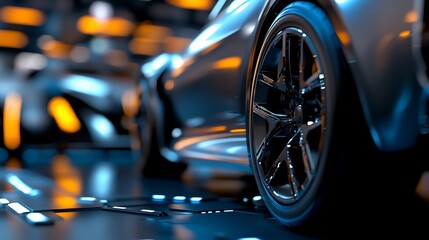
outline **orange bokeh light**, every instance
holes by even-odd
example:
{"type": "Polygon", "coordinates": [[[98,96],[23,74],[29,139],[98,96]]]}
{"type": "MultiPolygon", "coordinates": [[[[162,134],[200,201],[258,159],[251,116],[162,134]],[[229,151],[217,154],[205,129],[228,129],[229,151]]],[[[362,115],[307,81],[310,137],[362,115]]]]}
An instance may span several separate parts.
{"type": "Polygon", "coordinates": [[[212,0],[167,0],[168,3],[174,6],[181,8],[196,10],[211,10],[214,5],[214,1],[212,0]]]}
{"type": "Polygon", "coordinates": [[[25,47],[28,43],[28,39],[27,35],[23,33],[18,31],[8,30],[0,30],[0,47],[17,48],[21,48],[25,47]]]}
{"type": "Polygon", "coordinates": [[[34,26],[38,26],[42,25],[45,21],[45,14],[41,11],[36,9],[30,8],[21,7],[13,6],[6,6],[1,9],[0,10],[0,19],[6,23],[23,25],[34,26]]]}
{"type": "Polygon", "coordinates": [[[234,69],[240,67],[241,63],[241,59],[238,57],[231,57],[223,59],[217,61],[213,64],[215,69],[234,69]]]}
{"type": "Polygon", "coordinates": [[[20,122],[22,103],[22,98],[20,94],[13,92],[8,94],[5,100],[4,107],[3,117],[4,123],[3,122],[4,142],[6,148],[13,150],[19,147],[21,142],[20,133],[20,122]]]}
{"type": "Polygon", "coordinates": [[[61,97],[55,97],[49,102],[48,107],[49,113],[52,115],[58,126],[61,130],[67,133],[73,133],[77,132],[80,128],[81,124],[73,109],[69,103],[65,98],[61,97]]]}
{"type": "Polygon", "coordinates": [[[115,17],[108,19],[98,19],[88,15],[80,17],[77,23],[77,27],[79,31],[85,34],[94,35],[102,35],[118,37],[125,37],[129,35],[133,32],[134,28],[134,23],[128,20],[119,17],[115,17]]]}

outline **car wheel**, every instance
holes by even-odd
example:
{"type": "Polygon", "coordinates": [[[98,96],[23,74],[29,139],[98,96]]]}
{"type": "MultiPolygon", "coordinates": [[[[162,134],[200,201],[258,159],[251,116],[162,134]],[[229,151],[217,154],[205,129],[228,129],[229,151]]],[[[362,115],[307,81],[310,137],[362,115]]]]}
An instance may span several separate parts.
{"type": "Polygon", "coordinates": [[[187,164],[180,162],[172,162],[165,158],[161,153],[158,136],[155,126],[155,121],[156,117],[155,108],[158,106],[153,102],[158,100],[158,94],[151,92],[147,81],[141,81],[140,86],[140,96],[140,111],[137,118],[139,151],[138,168],[141,169],[142,174],[146,177],[175,178],[180,178],[182,174],[187,168],[187,164]]]}
{"type": "Polygon", "coordinates": [[[413,155],[408,152],[384,153],[378,151],[373,141],[360,104],[356,88],[352,81],[350,72],[342,54],[339,41],[327,16],[320,8],[308,2],[295,2],[282,10],[275,18],[261,42],[261,46],[256,58],[252,80],[247,93],[247,140],[251,165],[260,194],[271,214],[283,224],[292,228],[328,231],[340,227],[356,227],[365,218],[365,226],[380,227],[380,221],[398,224],[402,216],[411,217],[414,212],[410,210],[416,201],[415,194],[416,180],[421,172],[410,160],[413,155]]]}
{"type": "Polygon", "coordinates": [[[248,91],[247,113],[248,145],[250,152],[250,164],[255,175],[258,187],[267,207],[273,215],[285,225],[292,227],[304,226],[312,222],[325,206],[331,192],[337,193],[343,191],[330,185],[341,172],[341,160],[335,150],[341,147],[334,140],[342,129],[333,124],[340,109],[338,105],[340,90],[345,87],[341,81],[343,76],[341,71],[344,62],[341,55],[339,42],[331,24],[325,14],[313,4],[306,2],[296,2],[283,9],[274,20],[264,38],[257,58],[251,86],[248,91]]]}

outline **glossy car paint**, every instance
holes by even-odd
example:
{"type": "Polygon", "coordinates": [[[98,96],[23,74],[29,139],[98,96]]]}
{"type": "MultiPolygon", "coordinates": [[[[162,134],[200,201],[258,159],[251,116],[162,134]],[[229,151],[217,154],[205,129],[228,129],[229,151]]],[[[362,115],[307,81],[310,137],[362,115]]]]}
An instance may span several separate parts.
{"type": "MultiPolygon", "coordinates": [[[[150,75],[145,69],[153,70],[153,65],[171,67],[162,79],[162,85],[170,102],[172,103],[174,112],[181,125],[174,126],[176,130],[180,129],[181,133],[171,139],[171,145],[167,144],[164,153],[165,157],[174,161],[178,158],[177,153],[181,158],[190,159],[196,158],[210,161],[235,163],[241,165],[248,165],[248,161],[245,134],[244,104],[246,79],[244,74],[247,70],[248,62],[251,52],[247,51],[252,47],[253,42],[248,39],[255,39],[254,30],[261,10],[267,2],[259,0],[257,1],[235,1],[226,8],[226,12],[220,14],[193,40],[186,50],[183,55],[162,55],[149,65],[143,66],[143,72],[146,76],[150,75]],[[188,68],[192,64],[192,69],[188,68]]],[[[162,117],[158,114],[157,124],[162,121],[162,117]]],[[[156,82],[157,74],[151,79],[156,82]]],[[[162,123],[155,126],[162,128],[162,123]]],[[[156,84],[151,84],[153,88],[156,84]]]]}
{"type": "Polygon", "coordinates": [[[403,1],[399,0],[389,1],[387,5],[385,1],[355,0],[346,0],[344,1],[337,1],[336,8],[344,29],[337,29],[337,34],[343,45],[344,52],[353,74],[369,125],[376,144],[383,150],[393,150],[404,149],[412,146],[420,133],[422,121],[420,117],[425,107],[422,98],[426,98],[422,87],[427,87],[427,77],[417,75],[422,64],[421,59],[420,43],[424,1],[419,0],[413,1],[403,1]]]}
{"type": "MultiPolygon", "coordinates": [[[[188,47],[184,53],[179,55],[165,54],[142,66],[144,77],[150,81],[152,88],[156,88],[156,82],[161,78],[161,86],[165,92],[165,97],[172,106],[166,107],[159,96],[154,96],[153,104],[157,105],[156,125],[165,157],[176,162],[179,158],[211,160],[218,162],[233,162],[242,165],[248,165],[245,135],[245,121],[244,117],[246,80],[251,78],[254,54],[258,51],[265,32],[276,14],[292,1],[257,1],[235,0],[228,8],[231,12],[227,15],[219,14],[188,47]],[[173,125],[165,130],[164,115],[175,116],[178,121],[172,121],[173,125]],[[166,109],[168,113],[163,113],[161,109],[166,109]],[[164,76],[160,74],[167,69],[164,76]],[[168,110],[175,113],[169,115],[168,110]]],[[[427,86],[426,76],[416,76],[423,64],[420,54],[420,47],[423,1],[419,0],[411,1],[393,0],[386,5],[386,1],[362,0],[348,0],[324,1],[315,1],[330,17],[342,45],[343,53],[357,87],[365,116],[368,122],[374,141],[381,150],[387,151],[404,149],[414,145],[423,128],[425,116],[424,111],[427,97],[424,93],[427,86]]]]}

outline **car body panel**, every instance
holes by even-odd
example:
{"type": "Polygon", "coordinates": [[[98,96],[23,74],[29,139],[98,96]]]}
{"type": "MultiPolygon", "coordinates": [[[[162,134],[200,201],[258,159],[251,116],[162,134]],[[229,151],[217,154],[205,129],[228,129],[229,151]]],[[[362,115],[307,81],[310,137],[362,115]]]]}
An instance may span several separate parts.
{"type": "Polygon", "coordinates": [[[254,15],[263,7],[265,2],[261,0],[255,1],[235,1],[193,40],[179,60],[174,61],[181,62],[168,72],[164,80],[164,84],[167,94],[176,107],[176,113],[185,126],[191,128],[200,124],[205,125],[202,121],[206,121],[223,115],[227,118],[243,114],[244,107],[239,98],[245,90],[241,87],[246,81],[244,73],[247,67],[249,51],[247,51],[251,46],[253,30],[258,20],[258,15],[254,15]],[[210,101],[201,101],[197,99],[210,99],[210,101]],[[188,68],[191,64],[193,68],[188,68]]]}
{"type": "Polygon", "coordinates": [[[387,151],[407,148],[415,144],[421,129],[421,111],[424,107],[415,107],[422,105],[423,87],[419,82],[417,74],[418,63],[422,60],[414,53],[418,51],[420,42],[415,40],[421,38],[421,30],[414,27],[422,23],[422,13],[418,10],[423,8],[423,0],[409,1],[394,0],[387,3],[396,7],[386,7],[386,1],[363,1],[347,0],[337,2],[336,6],[345,29],[337,33],[343,45],[346,57],[353,74],[372,135],[379,148],[387,151]]]}

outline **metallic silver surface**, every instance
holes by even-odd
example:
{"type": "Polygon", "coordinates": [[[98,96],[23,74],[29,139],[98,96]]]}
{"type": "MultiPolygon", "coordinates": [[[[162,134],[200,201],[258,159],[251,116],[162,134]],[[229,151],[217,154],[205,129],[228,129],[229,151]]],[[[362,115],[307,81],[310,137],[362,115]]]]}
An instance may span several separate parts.
{"type": "Polygon", "coordinates": [[[375,142],[382,150],[395,150],[407,148],[414,145],[421,128],[420,115],[425,103],[421,101],[423,93],[422,84],[419,83],[417,67],[422,64],[420,58],[413,53],[420,49],[420,44],[413,40],[421,38],[421,28],[417,29],[413,26],[421,26],[423,17],[420,9],[423,9],[423,1],[419,0],[413,1],[403,1],[399,0],[389,1],[386,5],[386,1],[357,0],[348,0],[344,1],[337,1],[337,7],[345,28],[343,32],[338,32],[339,38],[346,49],[346,57],[353,74],[363,106],[365,114],[375,142]]]}

